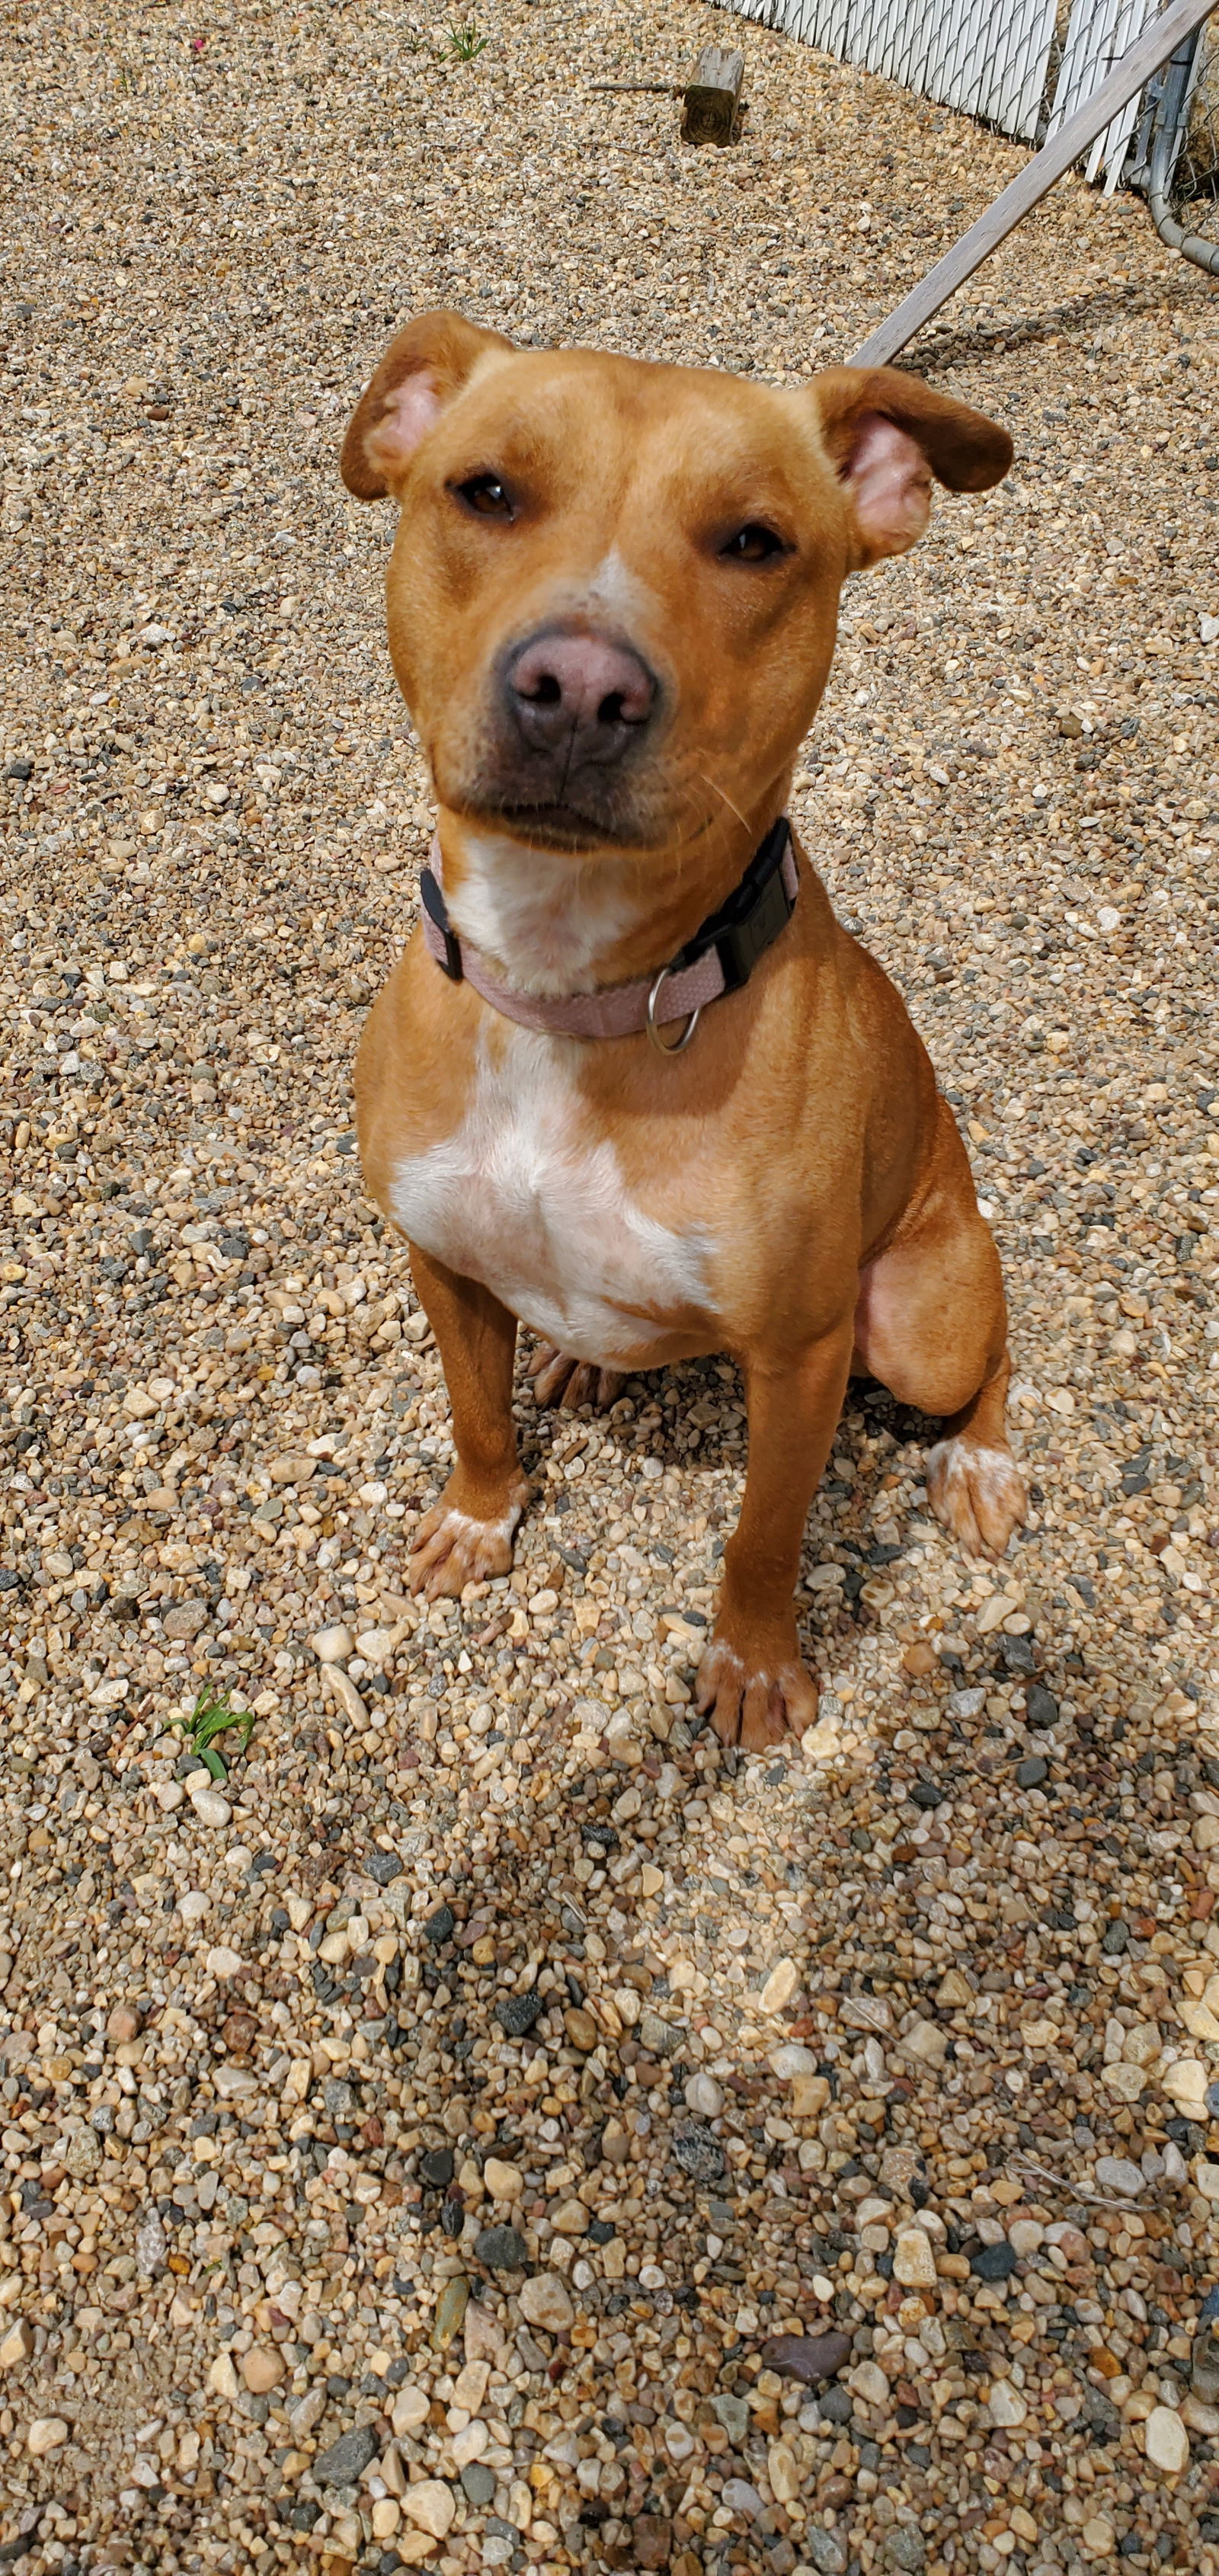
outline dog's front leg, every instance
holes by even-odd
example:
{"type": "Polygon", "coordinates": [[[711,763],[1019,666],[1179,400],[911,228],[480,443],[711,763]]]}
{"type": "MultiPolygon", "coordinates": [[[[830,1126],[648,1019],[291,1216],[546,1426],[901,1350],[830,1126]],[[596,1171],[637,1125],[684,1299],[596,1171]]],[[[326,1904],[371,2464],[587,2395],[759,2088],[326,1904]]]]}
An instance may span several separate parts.
{"type": "Polygon", "coordinates": [[[828,1458],[848,1379],[853,1337],[851,1316],[808,1348],[795,1363],[750,1362],[746,1370],[749,1450],[745,1495],[739,1524],[725,1551],[723,1588],[715,1626],[696,1679],[697,1701],[723,1743],[755,1750],[781,1739],[786,1730],[800,1736],[816,1715],[818,1691],[800,1658],[793,1601],[808,1506],[828,1458]]]}
{"type": "Polygon", "coordinates": [[[412,1244],[409,1249],[413,1282],[439,1347],[451,1406],[457,1463],[442,1495],[418,1526],[409,1571],[410,1588],[429,1597],[460,1594],[466,1584],[509,1570],[513,1536],[529,1491],[519,1457],[511,1412],[517,1321],[481,1284],[456,1274],[412,1244]]]}

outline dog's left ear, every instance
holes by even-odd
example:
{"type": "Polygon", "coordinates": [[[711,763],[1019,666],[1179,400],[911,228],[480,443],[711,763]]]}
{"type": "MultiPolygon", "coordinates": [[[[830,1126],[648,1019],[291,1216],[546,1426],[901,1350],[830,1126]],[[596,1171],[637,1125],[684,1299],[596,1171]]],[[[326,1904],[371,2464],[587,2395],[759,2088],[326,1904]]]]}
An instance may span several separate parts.
{"type": "Polygon", "coordinates": [[[929,520],[933,478],[952,491],[981,491],[996,485],[1009,470],[1014,452],[1008,432],[980,412],[938,393],[917,377],[889,368],[838,368],[822,373],[810,388],[826,449],[842,486],[855,542],[854,569],[908,549],[922,534],[929,520]]]}
{"type": "Polygon", "coordinates": [[[482,329],[455,312],[437,311],[418,316],[398,334],[380,362],[349,423],[339,465],[345,485],[356,497],[370,501],[400,490],[418,448],[450,402],[489,354],[509,352],[512,344],[499,333],[482,329]]]}

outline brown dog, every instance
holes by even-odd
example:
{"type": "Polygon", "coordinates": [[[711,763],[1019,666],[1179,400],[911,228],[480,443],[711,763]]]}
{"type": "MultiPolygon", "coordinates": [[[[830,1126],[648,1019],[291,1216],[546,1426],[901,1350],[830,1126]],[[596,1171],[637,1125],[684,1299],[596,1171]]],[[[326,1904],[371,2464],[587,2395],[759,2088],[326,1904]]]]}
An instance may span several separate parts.
{"type": "Polygon", "coordinates": [[[836,922],[822,884],[781,823],[795,755],[823,694],[845,575],[911,545],[927,524],[932,478],[956,492],[991,487],[1011,464],[1010,439],[985,417],[897,371],[836,369],[795,391],[588,352],[526,353],[450,314],[429,314],[397,336],[349,423],[341,468],[350,491],[401,507],[387,584],[390,654],[431,766],[440,814],[427,914],[373,1008],[356,1068],[360,1148],[369,1191],[408,1242],[414,1282],[440,1348],[452,1405],[457,1467],[418,1535],[411,1581],[431,1596],[506,1569],[526,1494],[510,1409],[518,1318],[546,1337],[543,1393],[718,1351],[737,1358],[748,1390],[749,1476],[697,1692],[722,1741],[756,1747],[809,1725],[818,1697],[799,1653],[792,1598],[805,1522],[852,1370],[873,1373],[901,1400],[948,1421],[927,1465],[932,1506],[965,1547],[1000,1553],[1023,1517],[1026,1494],[1005,1436],[1006,1320],[999,1265],[956,1128],[901,1001],[877,964],[836,922]]]}

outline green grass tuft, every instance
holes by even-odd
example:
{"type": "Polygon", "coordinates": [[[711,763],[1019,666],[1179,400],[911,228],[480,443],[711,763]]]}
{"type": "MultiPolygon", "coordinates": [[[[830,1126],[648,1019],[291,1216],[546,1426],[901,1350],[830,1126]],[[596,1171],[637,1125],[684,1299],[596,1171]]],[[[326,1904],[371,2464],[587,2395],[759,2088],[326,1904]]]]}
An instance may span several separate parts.
{"type": "Polygon", "coordinates": [[[454,25],[450,27],[448,40],[450,52],[457,61],[468,62],[474,60],[487,46],[489,39],[480,33],[474,20],[470,19],[463,26],[454,25]]]}
{"type": "Polygon", "coordinates": [[[185,1733],[190,1749],[203,1763],[214,1780],[221,1781],[227,1778],[227,1767],[223,1758],[214,1748],[214,1739],[231,1730],[238,1730],[240,1751],[247,1749],[254,1723],[253,1711],[238,1711],[231,1706],[227,1692],[214,1693],[207,1687],[198,1695],[191,1713],[172,1719],[171,1726],[185,1733]]]}

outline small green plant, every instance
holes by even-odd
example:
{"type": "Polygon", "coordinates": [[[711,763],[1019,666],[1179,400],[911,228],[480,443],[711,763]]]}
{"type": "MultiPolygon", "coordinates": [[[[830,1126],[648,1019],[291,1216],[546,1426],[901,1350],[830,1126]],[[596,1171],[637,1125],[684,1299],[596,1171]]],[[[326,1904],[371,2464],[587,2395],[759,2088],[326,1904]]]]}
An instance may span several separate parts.
{"type": "Polygon", "coordinates": [[[480,32],[475,21],[471,18],[463,26],[454,25],[449,28],[449,49],[456,61],[472,62],[487,46],[489,39],[480,32]]]}
{"type": "Polygon", "coordinates": [[[230,1730],[238,1730],[240,1751],[247,1749],[254,1723],[253,1711],[238,1711],[231,1706],[227,1693],[216,1694],[206,1688],[198,1695],[191,1713],[172,1719],[171,1726],[182,1731],[188,1740],[190,1750],[201,1760],[214,1780],[221,1781],[227,1779],[227,1767],[223,1758],[214,1748],[214,1739],[230,1730]]]}

